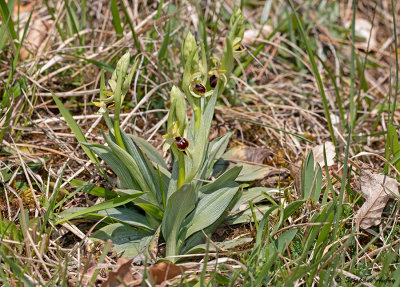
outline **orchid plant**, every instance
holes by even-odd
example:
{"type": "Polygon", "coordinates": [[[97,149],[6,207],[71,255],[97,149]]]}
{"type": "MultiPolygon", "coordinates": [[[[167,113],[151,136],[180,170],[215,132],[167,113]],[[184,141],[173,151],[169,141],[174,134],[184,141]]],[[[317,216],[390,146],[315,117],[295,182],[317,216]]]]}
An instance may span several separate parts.
{"type": "Polygon", "coordinates": [[[100,99],[95,104],[104,118],[109,130],[108,135],[103,132],[103,136],[107,144],[81,143],[100,158],[113,170],[117,177],[115,198],[88,208],[71,209],[63,212],[58,224],[77,218],[103,219],[101,227],[92,235],[92,239],[112,240],[116,251],[123,251],[125,256],[134,256],[140,253],[151,255],[149,247],[154,245],[161,234],[166,243],[166,256],[172,261],[176,261],[176,255],[188,253],[204,242],[206,234],[212,233],[221,223],[240,197],[240,187],[235,181],[241,170],[240,166],[233,167],[215,179],[211,179],[214,163],[224,152],[228,144],[231,132],[210,142],[209,135],[217,97],[222,93],[228,82],[234,65],[234,55],[243,53],[242,41],[244,32],[244,20],[240,10],[236,10],[231,17],[229,34],[226,39],[221,58],[211,57],[209,65],[203,42],[199,47],[193,35],[188,33],[182,45],[182,56],[184,71],[181,87],[173,86],[170,93],[170,106],[163,150],[172,152],[173,158],[171,170],[160,154],[150,143],[135,135],[129,135],[120,129],[119,115],[124,98],[127,93],[138,63],[137,59],[129,70],[130,56],[128,52],[119,60],[106,89],[104,73],[101,78],[100,99]],[[188,120],[186,99],[193,111],[193,117],[188,120]],[[114,105],[115,112],[112,118],[109,113],[110,104],[114,105]]]}

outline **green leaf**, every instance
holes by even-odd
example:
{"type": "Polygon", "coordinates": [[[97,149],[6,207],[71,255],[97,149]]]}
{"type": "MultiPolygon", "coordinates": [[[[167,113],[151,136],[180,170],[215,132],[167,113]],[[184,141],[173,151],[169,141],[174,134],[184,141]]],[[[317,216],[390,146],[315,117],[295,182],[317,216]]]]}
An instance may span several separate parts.
{"type": "Polygon", "coordinates": [[[119,11],[116,0],[111,0],[111,6],[112,20],[116,33],[122,35],[123,33],[123,29],[121,24],[121,20],[120,16],[119,11]]]}
{"type": "Polygon", "coordinates": [[[140,189],[138,185],[131,176],[127,169],[123,166],[118,158],[112,152],[111,148],[98,144],[84,143],[85,146],[89,148],[108,164],[113,171],[118,177],[120,183],[119,187],[123,189],[136,189],[136,190],[140,189]]]}
{"type": "Polygon", "coordinates": [[[223,136],[215,139],[211,142],[208,145],[206,156],[206,159],[203,166],[201,174],[202,174],[201,178],[209,178],[212,173],[214,164],[215,164],[216,160],[217,159],[221,157],[225,150],[229,142],[230,137],[233,133],[229,132],[223,136]]]}
{"type": "MultiPolygon", "coordinates": [[[[389,143],[389,148],[390,148],[394,158],[399,157],[400,155],[400,148],[397,131],[396,132],[396,127],[392,124],[389,123],[387,129],[387,139],[389,143]]],[[[397,162],[395,165],[397,170],[400,170],[400,162],[397,162]]]]}
{"type": "Polygon", "coordinates": [[[200,188],[200,192],[205,194],[215,192],[220,188],[230,182],[233,182],[236,178],[240,172],[242,168],[241,166],[234,166],[234,167],[225,172],[214,181],[205,185],[200,188]]]}
{"type": "MultiPolygon", "coordinates": [[[[167,202],[166,209],[163,220],[162,225],[162,233],[164,238],[166,242],[166,256],[173,256],[178,254],[179,248],[179,240],[178,235],[180,231],[181,225],[186,216],[194,209],[196,201],[196,193],[193,184],[184,185],[170,196],[167,202]]],[[[172,261],[174,262],[177,260],[173,258],[172,261]]]]}
{"type": "Polygon", "coordinates": [[[209,135],[212,119],[214,115],[214,111],[215,105],[218,95],[218,91],[220,87],[219,82],[216,87],[208,102],[203,114],[202,120],[200,122],[199,126],[195,135],[193,136],[189,134],[189,142],[193,142],[195,145],[192,151],[191,157],[185,157],[185,165],[187,173],[186,182],[190,182],[198,174],[206,159],[205,154],[207,148],[209,135]]]}
{"type": "Polygon", "coordinates": [[[151,232],[135,229],[124,224],[120,223],[114,223],[116,224],[111,224],[104,227],[95,232],[91,237],[91,239],[96,239],[104,241],[111,240],[113,244],[113,248],[117,253],[123,252],[123,256],[129,258],[133,257],[139,254],[147,252],[147,248],[155,232],[151,232]]]}
{"type": "Polygon", "coordinates": [[[273,188],[259,187],[253,187],[255,188],[244,189],[238,201],[232,209],[232,213],[238,210],[241,205],[246,204],[247,207],[248,205],[249,200],[252,200],[253,204],[265,199],[264,193],[268,194],[268,195],[273,193],[278,194],[283,194],[282,192],[277,189],[273,188]]]}
{"type": "Polygon", "coordinates": [[[232,71],[234,62],[233,51],[232,42],[230,38],[228,36],[226,39],[226,43],[224,49],[224,50],[221,61],[221,69],[226,71],[225,74],[227,79],[229,79],[232,71]]]}
{"type": "Polygon", "coordinates": [[[55,94],[51,91],[52,97],[61,113],[80,144],[87,155],[93,162],[98,163],[100,163],[98,159],[91,150],[86,147],[83,143],[87,143],[87,141],[82,131],[68,110],[62,103],[55,94]]]}
{"type": "Polygon", "coordinates": [[[284,221],[288,218],[302,206],[306,200],[300,200],[291,203],[285,207],[283,214],[283,221],[284,221]]]}
{"type": "Polygon", "coordinates": [[[239,164],[243,167],[241,172],[238,176],[236,180],[236,181],[245,182],[249,182],[263,179],[264,178],[274,170],[276,170],[275,168],[267,166],[262,166],[254,164],[242,163],[239,164]]]}
{"type": "Polygon", "coordinates": [[[314,158],[313,153],[314,152],[310,151],[307,156],[302,166],[301,175],[302,181],[301,179],[302,185],[302,193],[303,199],[308,199],[311,197],[313,181],[314,181],[314,158]]]}
{"type": "Polygon", "coordinates": [[[119,161],[119,165],[121,165],[126,169],[127,169],[133,179],[137,182],[140,187],[140,190],[148,192],[150,189],[139,168],[136,162],[129,153],[111,140],[112,139],[104,134],[103,135],[104,138],[108,144],[110,149],[111,149],[113,154],[117,157],[119,161]]]}
{"type": "Polygon", "coordinates": [[[102,187],[97,186],[86,181],[76,179],[72,179],[70,183],[71,187],[83,187],[82,191],[87,193],[98,197],[113,198],[117,196],[118,195],[114,192],[109,190],[102,187]]]}
{"type": "Polygon", "coordinates": [[[125,132],[121,131],[121,135],[127,152],[129,153],[137,165],[141,174],[146,182],[151,191],[156,197],[157,191],[155,183],[158,183],[158,174],[156,178],[152,176],[155,175],[155,171],[153,167],[146,157],[144,156],[142,152],[135,144],[130,137],[127,136],[125,132]]]}
{"type": "MultiPolygon", "coordinates": [[[[78,217],[92,220],[97,221],[102,218],[107,217],[103,222],[107,222],[114,223],[117,221],[135,227],[144,228],[149,230],[153,229],[149,224],[145,216],[137,209],[130,207],[131,208],[120,207],[112,208],[104,210],[101,210],[97,212],[85,214],[78,217]]],[[[64,211],[59,215],[62,217],[66,217],[72,215],[85,209],[84,207],[74,207],[76,208],[71,208],[64,211]]]]}
{"type": "Polygon", "coordinates": [[[238,184],[232,182],[226,186],[221,188],[210,194],[207,194],[200,199],[191,215],[184,221],[187,221],[186,226],[187,230],[184,234],[185,238],[187,238],[194,233],[205,228],[215,222],[226,210],[239,188],[238,184]]]}
{"type": "MultiPolygon", "coordinates": [[[[272,248],[272,246],[273,244],[278,254],[283,254],[283,253],[287,248],[293,239],[299,229],[295,228],[285,232],[281,235],[278,238],[268,245],[269,247],[267,248],[272,248]]],[[[269,259],[271,259],[272,255],[273,254],[269,253],[269,259]]]]}
{"type": "MultiPolygon", "coordinates": [[[[246,210],[233,214],[227,216],[227,217],[223,223],[224,226],[240,224],[253,222],[253,216],[251,211],[248,207],[246,210]]],[[[257,220],[261,220],[263,216],[268,210],[272,208],[276,209],[276,206],[264,205],[259,205],[258,204],[257,209],[254,210],[256,215],[257,220]]]]}
{"type": "Polygon", "coordinates": [[[157,166],[161,167],[167,171],[169,169],[168,168],[163,158],[157,150],[147,141],[146,140],[134,135],[129,135],[133,140],[143,151],[153,163],[157,166]]]}
{"type": "Polygon", "coordinates": [[[128,195],[112,199],[98,204],[90,207],[86,208],[85,209],[70,215],[56,222],[56,224],[60,224],[85,214],[96,212],[102,210],[108,209],[120,206],[128,203],[132,201],[144,193],[139,193],[132,195],[128,195]]]}
{"type": "Polygon", "coordinates": [[[160,211],[160,208],[150,203],[146,203],[138,202],[140,203],[136,203],[136,205],[143,209],[146,213],[158,221],[161,221],[163,218],[163,213],[161,209],[160,211]]]}

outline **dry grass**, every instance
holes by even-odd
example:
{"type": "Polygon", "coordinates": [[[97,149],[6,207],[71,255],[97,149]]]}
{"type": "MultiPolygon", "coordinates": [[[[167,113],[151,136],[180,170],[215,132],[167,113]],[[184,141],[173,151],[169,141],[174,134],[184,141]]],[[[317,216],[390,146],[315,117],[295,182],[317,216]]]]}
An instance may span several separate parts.
{"type": "MultiPolygon", "coordinates": [[[[0,208],[3,218],[16,225],[15,239],[1,238],[3,253],[15,257],[25,269],[25,276],[34,282],[50,282],[56,277],[75,281],[91,256],[98,259],[104,247],[89,248],[89,236],[94,227],[86,222],[75,222],[58,226],[43,222],[52,193],[58,181],[61,185],[59,200],[67,198],[61,209],[66,209],[77,206],[90,206],[98,202],[99,198],[80,191],[70,184],[75,178],[112,190],[99,174],[98,169],[87,158],[52,100],[50,91],[54,91],[72,113],[90,142],[102,142],[99,130],[105,125],[91,103],[98,96],[101,69],[98,64],[113,66],[123,51],[140,54],[140,64],[121,115],[123,129],[130,133],[136,133],[160,149],[168,110],[168,92],[172,83],[178,85],[182,71],[178,50],[187,30],[197,31],[199,18],[195,4],[182,1],[165,1],[161,9],[161,17],[156,21],[157,1],[122,1],[130,4],[130,16],[142,49],[136,49],[131,31],[127,27],[122,38],[115,34],[109,1],[87,1],[87,25],[79,29],[79,34],[68,35],[68,12],[63,1],[48,2],[57,20],[53,21],[44,2],[37,0],[32,18],[37,22],[46,21],[48,28],[34,56],[19,62],[12,77],[11,86],[24,85],[12,100],[9,127],[1,143],[0,168],[3,172],[0,184],[0,208]],[[171,17],[177,18],[176,29],[172,32],[167,61],[158,59],[166,28],[165,23],[171,17]],[[176,4],[177,11],[168,16],[166,11],[168,4],[176,4]],[[53,22],[58,23],[67,35],[63,40],[53,22]],[[42,228],[46,231],[38,238],[42,228]]],[[[241,145],[264,148],[271,152],[264,163],[279,168],[288,168],[304,158],[313,145],[287,132],[303,136],[318,144],[330,141],[330,136],[320,94],[301,37],[291,33],[286,24],[269,41],[262,37],[249,47],[246,57],[253,57],[259,44],[266,44],[226,92],[216,109],[213,137],[230,130],[235,131],[231,146],[241,145]],[[270,125],[277,129],[251,124],[243,119],[270,125]]],[[[355,80],[358,117],[350,152],[355,168],[363,163],[378,171],[383,168],[384,161],[376,155],[385,156],[386,131],[388,112],[379,108],[386,102],[391,88],[393,96],[396,73],[393,22],[390,0],[379,2],[377,6],[371,1],[358,1],[357,18],[373,20],[376,40],[367,53],[361,40],[356,44],[356,53],[362,63],[368,54],[368,62],[364,72],[365,89],[360,89],[362,83],[359,78],[355,80]],[[369,152],[369,156],[357,156],[362,152],[369,152]]],[[[307,1],[300,9],[301,13],[309,12],[304,20],[316,51],[333,73],[346,119],[349,110],[351,45],[350,33],[345,37],[344,27],[352,18],[351,2],[340,1],[340,14],[333,24],[328,18],[335,12],[319,7],[319,1],[307,1]]],[[[335,88],[324,67],[319,62],[318,68],[323,81],[338,143],[339,159],[344,155],[347,131],[342,123],[335,88]]],[[[234,6],[233,1],[204,1],[200,5],[208,22],[212,23],[218,19],[212,9],[216,8],[230,14],[234,6]]],[[[3,93],[14,53],[9,44],[2,49],[0,65],[1,89],[3,93]]],[[[248,26],[258,29],[264,2],[255,2],[250,6],[245,6],[243,10],[248,26]]],[[[285,1],[273,1],[268,23],[275,29],[289,9],[285,1]]],[[[286,169],[286,174],[272,175],[269,184],[287,186],[290,193],[295,194],[294,176],[286,169]],[[288,180],[280,181],[279,176],[288,180]]],[[[109,253],[101,264],[99,282],[105,279],[107,270],[116,264],[116,255],[109,253]]],[[[227,22],[222,16],[217,27],[215,42],[219,44],[226,31],[227,22]]],[[[384,241],[378,249],[367,250],[360,260],[373,256],[388,246],[384,241]]],[[[20,14],[19,27],[24,28],[29,14],[20,14]]],[[[354,174],[350,183],[356,192],[358,177],[354,174]]],[[[342,165],[339,161],[332,173],[339,176],[342,165]]],[[[400,2],[396,2],[395,13],[400,20],[400,2]]],[[[394,125],[399,125],[400,115],[397,110],[394,117],[394,125]]],[[[242,264],[236,261],[228,264],[234,269],[242,264]]],[[[244,225],[242,233],[248,233],[249,225],[244,225]]],[[[2,273],[13,274],[10,267],[2,273]]],[[[301,220],[293,224],[308,224],[301,220]]],[[[201,263],[195,273],[201,272],[201,263]]],[[[206,34],[214,35],[210,28],[206,34]]],[[[0,124],[6,121],[3,115],[0,124]]]]}

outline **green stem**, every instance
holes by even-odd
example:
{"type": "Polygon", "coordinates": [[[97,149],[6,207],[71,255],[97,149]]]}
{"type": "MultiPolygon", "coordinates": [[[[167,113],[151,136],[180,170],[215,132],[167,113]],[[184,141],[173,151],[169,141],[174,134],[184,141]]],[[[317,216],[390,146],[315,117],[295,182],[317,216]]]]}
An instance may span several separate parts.
{"type": "Polygon", "coordinates": [[[122,99],[121,91],[122,83],[124,78],[120,75],[119,75],[117,80],[117,84],[115,90],[115,97],[114,95],[115,100],[115,104],[114,125],[114,130],[116,141],[116,142],[122,149],[126,150],[122,138],[119,125],[120,123],[120,118],[119,120],[120,115],[120,111],[122,99]]]}
{"type": "Polygon", "coordinates": [[[194,107],[195,119],[195,133],[196,133],[198,128],[200,124],[201,116],[201,109],[198,105],[195,109],[194,107]]]}
{"type": "Polygon", "coordinates": [[[183,152],[179,151],[177,151],[178,159],[178,176],[177,189],[179,189],[185,182],[185,161],[183,152]]]}
{"type": "Polygon", "coordinates": [[[116,141],[119,146],[125,150],[127,150],[126,149],[123,142],[120,130],[119,123],[119,109],[117,114],[117,110],[115,111],[114,124],[114,129],[116,141]]]}

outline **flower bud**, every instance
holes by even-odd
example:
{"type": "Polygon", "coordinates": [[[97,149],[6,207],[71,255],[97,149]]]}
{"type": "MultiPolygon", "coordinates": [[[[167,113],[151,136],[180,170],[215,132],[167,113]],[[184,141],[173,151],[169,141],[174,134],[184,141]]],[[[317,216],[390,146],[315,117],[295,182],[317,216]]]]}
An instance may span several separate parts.
{"type": "Polygon", "coordinates": [[[178,130],[180,135],[183,136],[184,134],[185,129],[187,125],[187,110],[185,98],[182,92],[175,86],[173,86],[170,94],[171,100],[170,113],[168,119],[168,126],[172,125],[175,122],[179,123],[178,124],[178,130]]]}
{"type": "Polygon", "coordinates": [[[236,45],[240,44],[243,39],[244,33],[244,18],[242,13],[240,9],[236,9],[232,15],[230,20],[229,31],[229,37],[232,42],[232,46],[236,46],[236,45]]]}
{"type": "Polygon", "coordinates": [[[191,65],[192,69],[192,70],[197,71],[199,68],[199,57],[197,52],[198,48],[196,41],[194,36],[189,32],[186,37],[183,46],[183,54],[185,64],[189,60],[193,52],[194,54],[191,65]]]}

